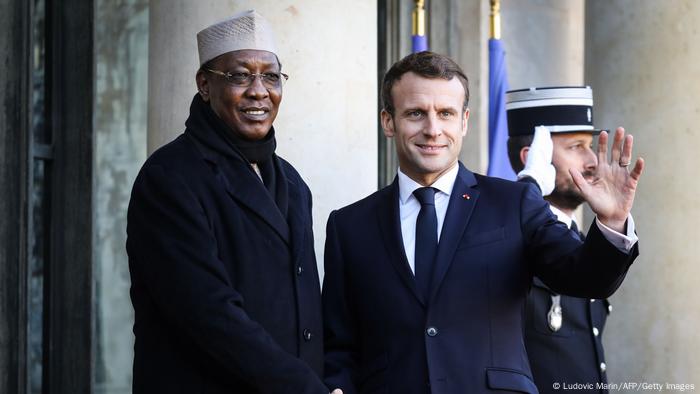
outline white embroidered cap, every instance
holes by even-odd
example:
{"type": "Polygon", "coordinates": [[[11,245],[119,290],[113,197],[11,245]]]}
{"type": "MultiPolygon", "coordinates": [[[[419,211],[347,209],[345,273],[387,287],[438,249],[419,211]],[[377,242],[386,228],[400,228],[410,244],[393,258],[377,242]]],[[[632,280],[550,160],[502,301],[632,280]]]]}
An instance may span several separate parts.
{"type": "Polygon", "coordinates": [[[237,14],[227,19],[212,25],[204,29],[197,34],[198,49],[200,62],[200,66],[216,57],[228,52],[247,49],[268,51],[277,55],[272,28],[266,19],[255,10],[249,10],[237,14]]]}

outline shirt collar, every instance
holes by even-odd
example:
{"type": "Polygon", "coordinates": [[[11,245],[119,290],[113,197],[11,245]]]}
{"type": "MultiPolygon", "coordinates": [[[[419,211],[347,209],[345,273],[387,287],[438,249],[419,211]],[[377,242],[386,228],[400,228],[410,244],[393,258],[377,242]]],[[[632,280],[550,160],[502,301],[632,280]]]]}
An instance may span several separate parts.
{"type": "MultiPolygon", "coordinates": [[[[450,195],[457,177],[459,168],[459,166],[456,162],[452,168],[442,175],[430,186],[437,189],[448,196],[450,195]]],[[[412,195],[415,190],[423,186],[413,180],[403,173],[400,168],[398,169],[399,195],[401,204],[405,204],[412,195]]]]}
{"type": "MultiPolygon", "coordinates": [[[[571,228],[571,226],[572,222],[576,222],[576,221],[574,216],[570,216],[565,213],[550,203],[550,209],[557,217],[557,219],[567,225],[567,227],[571,228]]],[[[577,222],[577,227],[581,228],[580,227],[577,222]]]]}

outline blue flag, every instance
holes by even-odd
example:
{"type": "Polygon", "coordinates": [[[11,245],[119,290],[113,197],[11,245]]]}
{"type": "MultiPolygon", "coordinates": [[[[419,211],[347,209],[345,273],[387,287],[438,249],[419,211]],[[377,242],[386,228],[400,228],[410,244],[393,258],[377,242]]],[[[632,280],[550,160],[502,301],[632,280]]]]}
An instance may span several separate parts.
{"type": "Polygon", "coordinates": [[[489,41],[489,118],[488,122],[489,134],[489,161],[487,175],[512,180],[516,180],[516,175],[512,169],[508,158],[507,149],[508,130],[505,106],[505,95],[508,88],[505,59],[505,52],[500,40],[491,38],[489,41]]]}
{"type": "Polygon", "coordinates": [[[425,35],[426,31],[426,15],[424,7],[424,1],[417,0],[415,3],[415,7],[412,13],[412,53],[416,53],[428,50],[427,36],[425,35]]]}
{"type": "Polygon", "coordinates": [[[428,50],[427,39],[428,38],[424,35],[412,35],[412,53],[415,53],[424,51],[428,50]]]}

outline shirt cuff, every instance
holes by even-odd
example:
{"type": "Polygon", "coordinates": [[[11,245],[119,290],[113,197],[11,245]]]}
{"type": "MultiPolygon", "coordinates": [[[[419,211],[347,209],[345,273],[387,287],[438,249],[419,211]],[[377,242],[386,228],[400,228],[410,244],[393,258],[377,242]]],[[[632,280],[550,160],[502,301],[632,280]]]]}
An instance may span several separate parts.
{"type": "Polygon", "coordinates": [[[605,238],[614,246],[623,253],[629,253],[633,246],[638,242],[638,238],[636,234],[634,221],[631,214],[628,215],[626,229],[626,234],[620,233],[608,227],[601,222],[599,220],[596,215],[596,224],[605,238]]]}

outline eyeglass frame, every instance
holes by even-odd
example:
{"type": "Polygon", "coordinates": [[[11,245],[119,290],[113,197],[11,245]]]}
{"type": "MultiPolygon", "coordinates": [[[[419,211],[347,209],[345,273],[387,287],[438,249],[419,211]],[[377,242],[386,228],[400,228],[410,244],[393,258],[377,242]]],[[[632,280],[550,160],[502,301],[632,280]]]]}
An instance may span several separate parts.
{"type": "Polygon", "coordinates": [[[234,73],[221,71],[208,68],[203,68],[203,70],[212,73],[216,75],[223,76],[226,82],[234,86],[241,87],[250,87],[259,76],[261,82],[265,87],[270,88],[277,88],[282,87],[283,83],[289,79],[289,75],[281,72],[277,73],[272,72],[258,73],[238,72],[234,73]],[[235,74],[240,74],[249,75],[250,82],[244,85],[239,85],[234,83],[229,79],[235,74]],[[277,75],[281,77],[278,82],[278,85],[271,87],[265,84],[264,76],[267,74],[273,74],[277,75]]]}

